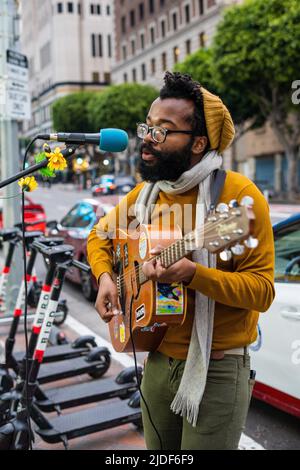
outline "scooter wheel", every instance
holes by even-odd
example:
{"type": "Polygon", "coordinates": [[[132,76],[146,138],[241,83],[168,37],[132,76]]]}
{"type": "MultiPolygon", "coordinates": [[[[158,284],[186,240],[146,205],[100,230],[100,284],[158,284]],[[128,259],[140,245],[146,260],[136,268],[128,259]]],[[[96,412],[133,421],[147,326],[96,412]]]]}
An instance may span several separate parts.
{"type": "MultiPolygon", "coordinates": [[[[135,367],[128,367],[120,372],[116,378],[116,380],[115,378],[117,384],[124,384],[136,381],[136,371],[135,367]]],[[[141,379],[142,375],[142,371],[143,371],[141,367],[137,367],[139,382],[141,379]]]]}
{"type": "Polygon", "coordinates": [[[111,362],[111,358],[109,350],[105,350],[108,348],[99,348],[99,350],[93,351],[91,351],[87,358],[87,362],[94,361],[101,361],[101,363],[97,369],[93,371],[89,372],[89,374],[92,378],[96,379],[100,378],[106,373],[110,366],[111,362]]]}
{"type": "Polygon", "coordinates": [[[9,424],[6,424],[0,428],[0,450],[10,450],[12,449],[13,439],[15,435],[15,431],[14,427],[12,423],[7,423],[9,424]]]}
{"type": "Polygon", "coordinates": [[[68,308],[66,301],[63,301],[59,302],[55,316],[54,323],[57,327],[58,326],[62,325],[65,321],[67,317],[69,309],[68,308]]]}

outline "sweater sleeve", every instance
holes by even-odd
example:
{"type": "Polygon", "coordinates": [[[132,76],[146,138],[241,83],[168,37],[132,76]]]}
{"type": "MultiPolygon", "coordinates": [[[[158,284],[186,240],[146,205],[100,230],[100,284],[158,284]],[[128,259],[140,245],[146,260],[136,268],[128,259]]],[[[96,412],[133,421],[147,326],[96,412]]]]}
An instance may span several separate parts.
{"type": "Polygon", "coordinates": [[[244,255],[235,257],[233,265],[233,272],[224,271],[219,269],[208,268],[197,263],[195,274],[191,282],[187,287],[196,290],[222,304],[234,307],[254,310],[262,312],[266,311],[270,306],[275,296],[274,283],[274,247],[273,232],[270,218],[268,205],[264,197],[252,182],[242,190],[237,198],[239,202],[244,196],[249,195],[254,199],[253,209],[255,216],[253,236],[259,240],[259,246],[255,249],[251,249],[246,248],[244,255]]]}
{"type": "Polygon", "coordinates": [[[87,244],[87,258],[93,274],[98,281],[100,277],[105,271],[112,275],[113,261],[112,254],[113,242],[112,242],[116,229],[119,228],[127,229],[133,214],[133,207],[143,183],[137,185],[134,189],[123,198],[118,205],[105,216],[101,218],[91,231],[88,237],[87,244]]]}

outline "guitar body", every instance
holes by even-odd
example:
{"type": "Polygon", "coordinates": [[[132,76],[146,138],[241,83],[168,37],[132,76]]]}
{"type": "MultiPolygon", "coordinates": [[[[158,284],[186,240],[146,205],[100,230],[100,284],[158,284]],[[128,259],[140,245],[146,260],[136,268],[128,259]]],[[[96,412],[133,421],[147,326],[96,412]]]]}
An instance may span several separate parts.
{"type": "Polygon", "coordinates": [[[142,272],[141,267],[143,263],[153,256],[149,251],[159,244],[165,248],[183,237],[180,228],[161,232],[156,226],[142,225],[137,230],[126,233],[121,230],[117,230],[113,243],[114,255],[114,269],[116,276],[116,282],[118,287],[120,304],[123,314],[114,317],[109,323],[110,336],[114,349],[119,352],[133,351],[130,330],[131,326],[135,351],[153,351],[158,348],[163,339],[168,327],[182,324],[185,318],[187,297],[186,290],[181,283],[174,284],[157,283],[146,279],[142,272]]]}

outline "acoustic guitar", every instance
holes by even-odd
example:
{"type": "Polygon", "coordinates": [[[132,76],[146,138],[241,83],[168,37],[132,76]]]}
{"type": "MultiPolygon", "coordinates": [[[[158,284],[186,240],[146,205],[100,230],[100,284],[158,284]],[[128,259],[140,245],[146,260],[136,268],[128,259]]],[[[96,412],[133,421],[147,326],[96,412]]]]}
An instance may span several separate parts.
{"type": "Polygon", "coordinates": [[[252,249],[258,245],[258,241],[251,236],[254,220],[254,216],[251,207],[252,198],[246,197],[240,206],[233,200],[229,206],[223,203],[219,204],[215,212],[209,215],[201,229],[195,229],[183,237],[180,228],[176,227],[169,231],[160,230],[154,225],[141,225],[135,230],[125,232],[117,228],[113,242],[113,255],[114,277],[118,291],[120,306],[123,313],[113,317],[109,323],[110,336],[113,347],[118,352],[141,351],[152,351],[158,348],[168,328],[173,326],[182,324],[185,318],[187,303],[187,288],[181,283],[166,284],[148,280],[141,269],[144,262],[154,258],[161,260],[164,267],[169,267],[181,259],[190,255],[195,249],[204,248],[213,253],[219,253],[221,258],[225,261],[229,260],[233,255],[242,255],[246,247],[252,249]],[[150,250],[159,244],[164,248],[158,256],[150,256],[150,250]]]}

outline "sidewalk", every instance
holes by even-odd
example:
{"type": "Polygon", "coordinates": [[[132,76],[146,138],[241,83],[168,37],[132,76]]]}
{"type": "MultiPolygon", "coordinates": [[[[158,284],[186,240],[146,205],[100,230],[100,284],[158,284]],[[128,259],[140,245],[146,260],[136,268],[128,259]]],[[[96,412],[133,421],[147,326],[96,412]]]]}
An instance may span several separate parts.
{"type": "MultiPolygon", "coordinates": [[[[69,450],[145,450],[145,445],[143,435],[133,424],[126,424],[82,437],[77,438],[69,441],[69,450]]],[[[64,387],[68,385],[85,382],[92,380],[88,375],[81,375],[71,379],[67,379],[43,385],[43,389],[59,387],[64,387]]],[[[33,448],[39,450],[64,450],[63,444],[50,444],[46,443],[35,433],[35,441],[33,448]]],[[[101,406],[119,399],[115,398],[94,404],[76,407],[65,410],[61,413],[64,415],[68,413],[76,412],[90,407],[101,406]]],[[[102,378],[114,378],[123,368],[120,364],[113,360],[109,369],[102,378]]],[[[16,340],[15,351],[24,351],[25,347],[25,342],[23,325],[22,324],[17,335],[16,340]]],[[[0,344],[2,347],[8,333],[9,326],[0,325],[0,344]]],[[[64,325],[61,329],[70,341],[74,340],[76,336],[72,330],[64,325]]],[[[44,413],[47,420],[58,415],[55,413],[44,413]]],[[[32,423],[33,431],[36,424],[32,423]]],[[[99,388],[101,385],[101,379],[99,379],[99,388]]]]}

